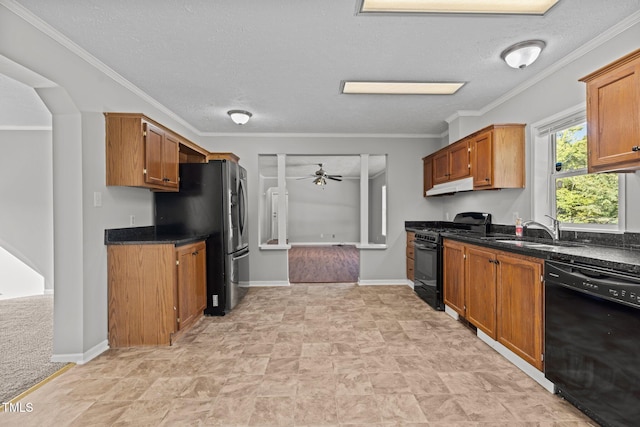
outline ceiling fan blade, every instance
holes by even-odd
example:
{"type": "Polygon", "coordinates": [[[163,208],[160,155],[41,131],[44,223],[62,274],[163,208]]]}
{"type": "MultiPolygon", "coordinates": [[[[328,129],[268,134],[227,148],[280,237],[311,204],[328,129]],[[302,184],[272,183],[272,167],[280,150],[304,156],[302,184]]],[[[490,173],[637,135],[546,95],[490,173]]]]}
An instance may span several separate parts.
{"type": "Polygon", "coordinates": [[[338,178],[337,177],[337,176],[330,175],[325,177],[328,179],[330,179],[336,181],[342,181],[342,179],[338,178]]]}

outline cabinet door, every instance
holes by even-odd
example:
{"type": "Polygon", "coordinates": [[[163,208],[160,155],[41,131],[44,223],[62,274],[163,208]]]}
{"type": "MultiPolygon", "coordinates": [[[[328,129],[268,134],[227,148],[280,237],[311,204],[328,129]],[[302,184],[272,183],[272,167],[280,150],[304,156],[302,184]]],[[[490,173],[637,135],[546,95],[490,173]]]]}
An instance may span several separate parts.
{"type": "Polygon", "coordinates": [[[640,151],[636,151],[640,145],[640,58],[626,66],[615,69],[591,81],[587,85],[588,134],[589,164],[589,172],[622,169],[631,167],[640,168],[640,151]]]}
{"type": "Polygon", "coordinates": [[[427,157],[423,158],[423,197],[426,197],[426,192],[431,189],[434,185],[433,168],[433,159],[432,155],[427,157]]]}
{"type": "Polygon", "coordinates": [[[166,132],[162,147],[162,161],[163,175],[162,173],[163,184],[168,187],[174,188],[178,188],[179,184],[179,147],[180,141],[172,135],[166,132]]]}
{"type": "Polygon", "coordinates": [[[540,371],[543,367],[542,357],[543,349],[543,302],[542,265],[541,261],[525,259],[511,256],[506,254],[498,254],[497,258],[499,265],[497,283],[497,295],[498,319],[497,340],[540,371]]]}
{"type": "Polygon", "coordinates": [[[449,180],[455,180],[467,177],[470,175],[469,146],[468,141],[464,140],[452,145],[449,154],[449,180]]]}
{"type": "Polygon", "coordinates": [[[163,156],[164,132],[160,129],[148,123],[144,123],[145,167],[145,182],[149,184],[158,185],[164,185],[163,156]]]}
{"type": "Polygon", "coordinates": [[[496,292],[497,262],[495,252],[474,246],[467,246],[466,253],[467,258],[466,271],[466,318],[479,329],[495,340],[496,336],[496,292]]]}
{"type": "Polygon", "coordinates": [[[207,290],[206,283],[207,279],[206,274],[206,246],[204,242],[200,242],[196,248],[197,253],[195,260],[195,276],[196,284],[195,282],[196,296],[195,315],[199,317],[203,312],[207,304],[207,290]]]}
{"type": "Polygon", "coordinates": [[[449,150],[445,150],[433,156],[433,180],[434,184],[445,182],[449,180],[449,150]]]}
{"type": "Polygon", "coordinates": [[[202,312],[202,301],[204,292],[202,288],[205,279],[204,268],[204,242],[183,246],[176,248],[176,255],[178,262],[178,273],[177,294],[178,302],[177,306],[178,312],[177,316],[178,330],[184,329],[192,324],[197,319],[202,312]]]}
{"type": "Polygon", "coordinates": [[[474,188],[489,187],[493,186],[493,173],[492,132],[486,132],[474,138],[471,149],[472,155],[472,164],[473,184],[474,188]]]}
{"type": "Polygon", "coordinates": [[[443,299],[445,304],[462,316],[465,316],[465,248],[463,244],[455,241],[445,240],[443,246],[443,299]]]}

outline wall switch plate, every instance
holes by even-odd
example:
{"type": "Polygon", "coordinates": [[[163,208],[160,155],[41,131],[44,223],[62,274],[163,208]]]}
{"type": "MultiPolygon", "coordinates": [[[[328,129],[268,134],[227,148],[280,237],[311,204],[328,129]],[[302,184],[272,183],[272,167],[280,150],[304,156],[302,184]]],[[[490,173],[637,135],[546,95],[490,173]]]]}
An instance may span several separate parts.
{"type": "Polygon", "coordinates": [[[96,207],[102,207],[102,197],[101,192],[94,192],[93,195],[93,206],[96,207]]]}
{"type": "Polygon", "coordinates": [[[129,220],[130,218],[130,226],[133,226],[135,223],[135,215],[130,215],[129,220]]]}
{"type": "Polygon", "coordinates": [[[212,306],[214,307],[218,307],[219,305],[218,295],[212,295],[212,306]]]}

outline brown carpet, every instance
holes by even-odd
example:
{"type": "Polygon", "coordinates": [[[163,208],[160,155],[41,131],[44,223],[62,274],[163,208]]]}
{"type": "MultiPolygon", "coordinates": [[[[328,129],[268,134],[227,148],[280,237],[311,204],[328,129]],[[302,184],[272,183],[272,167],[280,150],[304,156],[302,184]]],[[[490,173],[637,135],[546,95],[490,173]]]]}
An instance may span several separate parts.
{"type": "Polygon", "coordinates": [[[2,369],[2,381],[0,381],[0,403],[9,401],[51,375],[67,364],[50,362],[52,352],[53,330],[53,296],[47,295],[0,300],[0,365],[2,369]]]}
{"type": "Polygon", "coordinates": [[[337,245],[335,246],[293,246],[289,251],[289,279],[290,283],[357,283],[359,275],[359,251],[354,245],[337,245]]]}

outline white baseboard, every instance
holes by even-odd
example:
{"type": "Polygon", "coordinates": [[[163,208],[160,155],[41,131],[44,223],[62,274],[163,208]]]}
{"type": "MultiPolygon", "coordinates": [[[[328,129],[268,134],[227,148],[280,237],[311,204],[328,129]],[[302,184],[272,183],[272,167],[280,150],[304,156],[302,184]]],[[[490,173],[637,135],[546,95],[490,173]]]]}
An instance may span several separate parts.
{"type": "Polygon", "coordinates": [[[243,287],[267,287],[290,286],[290,282],[288,281],[251,281],[248,285],[243,287]]]}
{"type": "Polygon", "coordinates": [[[383,279],[382,280],[376,279],[375,280],[369,279],[364,279],[358,278],[358,285],[363,286],[379,286],[392,285],[396,286],[397,285],[408,286],[413,288],[413,282],[406,279],[391,279],[387,280],[383,279]]]}
{"type": "Polygon", "coordinates": [[[447,305],[445,303],[445,313],[452,317],[453,319],[458,320],[459,320],[459,314],[454,310],[447,305]]]}
{"type": "Polygon", "coordinates": [[[54,354],[53,354],[51,358],[51,362],[58,363],[74,363],[80,365],[84,364],[101,354],[105,351],[109,349],[108,340],[104,340],[104,341],[96,345],[90,349],[83,353],[54,354]]]}
{"type": "Polygon", "coordinates": [[[477,336],[484,342],[491,347],[526,374],[540,384],[544,388],[551,393],[555,393],[555,385],[546,378],[543,372],[539,371],[531,365],[522,359],[510,350],[500,343],[496,341],[480,330],[477,330],[477,336]]]}
{"type": "Polygon", "coordinates": [[[52,289],[45,289],[44,291],[44,295],[52,295],[54,294],[54,290],[52,289]]]}

